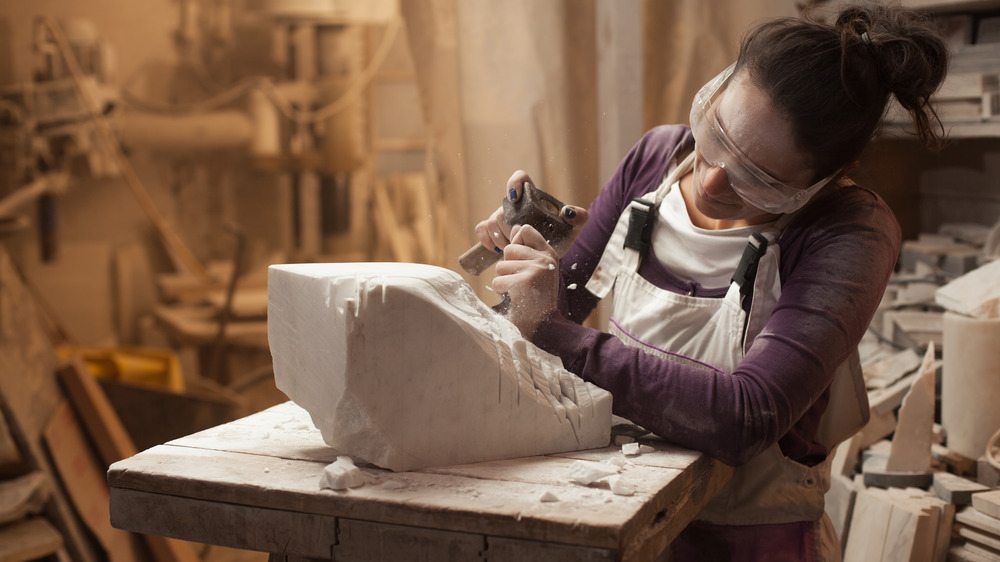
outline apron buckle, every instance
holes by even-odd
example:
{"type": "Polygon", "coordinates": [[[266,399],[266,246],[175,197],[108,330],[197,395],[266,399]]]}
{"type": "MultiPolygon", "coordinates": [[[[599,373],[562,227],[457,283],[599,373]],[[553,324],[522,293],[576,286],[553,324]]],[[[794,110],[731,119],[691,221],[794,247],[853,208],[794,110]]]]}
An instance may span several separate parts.
{"type": "Polygon", "coordinates": [[[757,272],[759,262],[761,258],[766,252],[768,242],[767,238],[756,232],[751,234],[747,245],[745,248],[738,267],[731,281],[739,285],[741,294],[746,295],[752,291],[757,272]]]}
{"type": "Polygon", "coordinates": [[[638,251],[640,255],[644,255],[650,246],[652,234],[654,203],[641,198],[634,198],[629,206],[630,212],[629,225],[623,246],[638,251]]]}

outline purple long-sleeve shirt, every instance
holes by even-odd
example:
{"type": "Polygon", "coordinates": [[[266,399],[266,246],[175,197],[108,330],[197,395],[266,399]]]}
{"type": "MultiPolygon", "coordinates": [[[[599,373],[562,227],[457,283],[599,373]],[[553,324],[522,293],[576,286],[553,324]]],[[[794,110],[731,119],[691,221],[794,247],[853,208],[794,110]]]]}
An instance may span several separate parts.
{"type": "MultiPolygon", "coordinates": [[[[631,200],[657,188],[673,158],[694,143],[687,126],[660,126],[648,132],[632,149],[589,209],[590,217],[580,235],[561,262],[562,287],[559,311],[552,314],[537,328],[532,342],[561,358],[568,370],[613,393],[614,412],[677,444],[704,452],[732,466],[743,464],[776,442],[789,458],[810,465],[820,462],[829,452],[815,440],[818,423],[828,403],[828,389],[836,369],[856,347],[876,310],[896,261],[901,241],[900,228],[891,210],[877,194],[852,184],[827,194],[821,194],[795,216],[779,238],[782,293],[770,319],[733,373],[660,359],[629,346],[610,334],[580,325],[598,300],[583,288],[596,267],[618,219],[631,200]],[[565,287],[575,283],[580,288],[569,292],[565,287]]],[[[638,274],[664,290],[707,297],[723,297],[725,289],[705,289],[666,270],[654,256],[643,258],[638,274]]],[[[670,248],[653,248],[653,254],[670,248]]]]}

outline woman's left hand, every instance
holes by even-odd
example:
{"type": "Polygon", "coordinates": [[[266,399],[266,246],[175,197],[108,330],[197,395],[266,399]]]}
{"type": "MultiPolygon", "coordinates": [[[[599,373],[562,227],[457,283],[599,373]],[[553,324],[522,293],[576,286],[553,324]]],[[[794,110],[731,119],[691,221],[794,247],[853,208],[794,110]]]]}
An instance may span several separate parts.
{"type": "Polygon", "coordinates": [[[527,225],[513,227],[510,244],[504,248],[504,260],[498,263],[496,267],[497,276],[493,282],[493,289],[500,294],[506,294],[510,299],[508,317],[519,329],[524,337],[530,340],[541,321],[557,308],[560,275],[558,254],[535,228],[527,225]]]}

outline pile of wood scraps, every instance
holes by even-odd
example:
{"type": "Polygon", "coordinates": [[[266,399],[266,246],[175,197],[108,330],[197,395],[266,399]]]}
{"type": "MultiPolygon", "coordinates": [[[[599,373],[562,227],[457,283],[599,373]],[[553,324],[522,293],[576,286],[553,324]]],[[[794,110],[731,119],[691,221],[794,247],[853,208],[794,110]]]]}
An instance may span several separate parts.
{"type": "Polygon", "coordinates": [[[145,537],[111,528],[109,516],[109,493],[105,474],[110,463],[135,453],[135,449],[93,377],[79,360],[61,365],[53,345],[42,326],[35,303],[16,272],[6,252],[0,251],[0,559],[13,561],[32,560],[48,556],[67,561],[193,561],[198,559],[191,545],[158,537],[145,537]]]}

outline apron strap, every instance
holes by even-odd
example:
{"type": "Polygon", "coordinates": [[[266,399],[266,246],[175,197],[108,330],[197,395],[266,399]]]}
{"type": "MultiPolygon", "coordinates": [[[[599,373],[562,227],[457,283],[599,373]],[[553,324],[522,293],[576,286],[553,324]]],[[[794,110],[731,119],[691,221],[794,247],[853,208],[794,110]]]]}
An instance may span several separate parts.
{"type": "Polygon", "coordinates": [[[633,199],[626,210],[620,217],[605,248],[597,267],[586,285],[586,290],[601,300],[609,294],[620,269],[636,270],[651,241],[653,224],[661,201],[674,183],[692,168],[695,155],[692,150],[677,164],[672,164],[665,174],[665,178],[658,187],[641,198],[633,199]]]}

